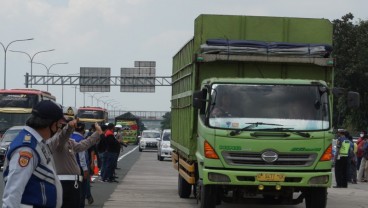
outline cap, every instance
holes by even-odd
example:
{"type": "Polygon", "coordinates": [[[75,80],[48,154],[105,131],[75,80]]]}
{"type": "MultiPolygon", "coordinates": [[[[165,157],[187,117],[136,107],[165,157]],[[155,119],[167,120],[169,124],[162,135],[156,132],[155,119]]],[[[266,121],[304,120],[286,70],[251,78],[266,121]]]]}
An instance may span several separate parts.
{"type": "Polygon", "coordinates": [[[64,116],[63,111],[60,105],[50,100],[43,100],[33,107],[32,111],[32,115],[33,115],[40,118],[53,120],[54,121],[63,120],[61,121],[66,122],[66,120],[64,116]]]}
{"type": "Polygon", "coordinates": [[[122,125],[119,124],[114,127],[118,128],[122,128],[122,125]]]}

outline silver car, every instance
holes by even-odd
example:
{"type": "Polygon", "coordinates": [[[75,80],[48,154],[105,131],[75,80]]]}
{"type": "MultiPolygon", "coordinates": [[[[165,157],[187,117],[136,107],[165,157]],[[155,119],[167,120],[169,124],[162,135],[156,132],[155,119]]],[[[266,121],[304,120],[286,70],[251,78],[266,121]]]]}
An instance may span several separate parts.
{"type": "Polygon", "coordinates": [[[18,134],[24,127],[25,126],[14,126],[10,128],[2,135],[0,142],[0,166],[3,166],[5,160],[5,156],[7,149],[10,144],[18,134]]]}
{"type": "Polygon", "coordinates": [[[173,149],[171,147],[171,142],[170,144],[171,136],[171,130],[169,129],[164,129],[162,135],[158,144],[157,159],[163,162],[164,158],[171,158],[171,154],[173,149]]]}

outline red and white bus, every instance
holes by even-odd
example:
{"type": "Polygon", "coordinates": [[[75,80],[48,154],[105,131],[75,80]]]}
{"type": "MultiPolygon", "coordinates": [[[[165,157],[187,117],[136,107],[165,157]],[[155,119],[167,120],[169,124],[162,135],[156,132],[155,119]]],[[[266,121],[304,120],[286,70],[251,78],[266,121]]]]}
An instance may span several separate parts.
{"type": "Polygon", "coordinates": [[[90,128],[90,126],[96,122],[100,124],[104,124],[108,122],[108,114],[107,109],[99,107],[91,107],[87,106],[89,107],[80,107],[78,110],[77,116],[79,119],[79,121],[86,124],[86,128],[90,128]]]}
{"type": "Polygon", "coordinates": [[[0,135],[3,133],[9,128],[13,126],[24,125],[26,121],[31,114],[32,108],[38,103],[43,100],[51,100],[55,101],[56,100],[55,96],[48,92],[35,89],[0,89],[0,135]]]}

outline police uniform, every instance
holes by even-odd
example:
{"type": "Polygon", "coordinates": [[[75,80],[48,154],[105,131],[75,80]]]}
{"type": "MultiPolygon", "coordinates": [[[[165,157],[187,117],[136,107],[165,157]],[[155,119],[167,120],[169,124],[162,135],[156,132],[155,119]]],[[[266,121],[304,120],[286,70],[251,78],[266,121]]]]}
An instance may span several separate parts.
{"type": "Polygon", "coordinates": [[[352,145],[350,141],[345,137],[345,130],[339,129],[339,133],[340,132],[344,133],[344,135],[339,137],[337,141],[336,148],[335,167],[335,174],[336,186],[333,187],[335,188],[347,188],[348,186],[348,170],[349,152],[349,148],[350,149],[352,145]],[[340,151],[342,148],[343,143],[346,143],[344,142],[348,142],[349,146],[344,154],[340,151]]]}
{"type": "Polygon", "coordinates": [[[96,132],[88,138],[78,143],[69,137],[74,137],[68,135],[66,143],[61,143],[56,140],[52,137],[48,142],[53,154],[53,158],[55,161],[56,171],[61,182],[63,189],[63,203],[62,207],[75,207],[80,204],[81,183],[83,179],[81,175],[81,171],[76,158],[76,153],[81,152],[87,149],[91,146],[97,143],[100,133],[96,132]]]}
{"type": "Polygon", "coordinates": [[[47,145],[43,141],[42,137],[33,129],[29,127],[25,127],[18,135],[10,145],[6,155],[4,167],[4,176],[5,186],[3,196],[3,207],[21,207],[21,205],[31,205],[37,207],[61,207],[62,201],[62,190],[60,182],[56,174],[53,159],[50,151],[47,145]]]}

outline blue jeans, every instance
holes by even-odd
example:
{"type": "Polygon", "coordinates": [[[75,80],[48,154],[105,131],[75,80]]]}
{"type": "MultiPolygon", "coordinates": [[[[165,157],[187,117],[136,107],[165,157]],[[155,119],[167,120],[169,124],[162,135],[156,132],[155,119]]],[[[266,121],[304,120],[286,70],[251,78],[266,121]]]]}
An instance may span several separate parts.
{"type": "Polygon", "coordinates": [[[116,157],[115,157],[114,153],[110,152],[105,152],[104,155],[104,160],[103,167],[104,171],[102,175],[102,179],[105,180],[111,180],[113,179],[113,175],[115,160],[116,157]]]}
{"type": "Polygon", "coordinates": [[[100,165],[100,173],[101,179],[104,173],[105,169],[104,165],[105,167],[105,152],[101,153],[99,153],[100,165]]]}

